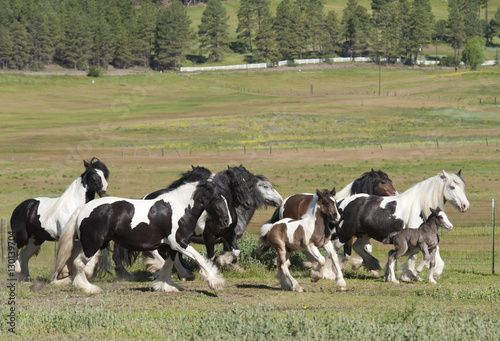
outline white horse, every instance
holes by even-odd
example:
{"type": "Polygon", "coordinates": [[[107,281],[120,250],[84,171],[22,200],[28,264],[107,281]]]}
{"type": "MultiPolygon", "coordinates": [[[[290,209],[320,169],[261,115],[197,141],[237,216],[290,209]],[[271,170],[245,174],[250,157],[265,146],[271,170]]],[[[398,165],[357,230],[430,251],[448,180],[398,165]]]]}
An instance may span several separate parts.
{"type": "Polygon", "coordinates": [[[64,227],[74,211],[80,206],[94,199],[96,192],[100,197],[107,191],[109,171],[105,165],[95,157],[90,162],[84,161],[85,171],[69,185],[63,194],[56,198],[40,197],[26,200],[17,206],[14,210],[11,217],[11,227],[16,245],[15,258],[15,273],[21,281],[30,279],[28,262],[32,256],[38,253],[44,241],[57,241],[64,231],[64,227]],[[22,249],[18,258],[18,249],[22,249]]]}
{"type": "MultiPolygon", "coordinates": [[[[450,174],[443,171],[443,173],[418,183],[403,193],[390,197],[379,197],[362,194],[351,196],[340,202],[339,208],[341,215],[341,220],[337,229],[337,238],[334,243],[336,250],[340,249],[345,242],[354,236],[358,236],[353,246],[354,250],[361,256],[366,267],[370,270],[381,271],[379,261],[368,253],[365,248],[371,238],[381,241],[391,233],[406,228],[418,228],[431,213],[430,207],[444,207],[447,201],[460,212],[466,212],[470,205],[465,194],[465,183],[461,177],[461,170],[456,174],[450,174]]],[[[406,262],[401,280],[405,281],[416,280],[421,280],[417,273],[423,269],[423,264],[415,271],[416,254],[406,262]]],[[[439,254],[439,248],[437,248],[435,257],[436,265],[435,277],[439,279],[444,268],[444,263],[439,254]]]]}

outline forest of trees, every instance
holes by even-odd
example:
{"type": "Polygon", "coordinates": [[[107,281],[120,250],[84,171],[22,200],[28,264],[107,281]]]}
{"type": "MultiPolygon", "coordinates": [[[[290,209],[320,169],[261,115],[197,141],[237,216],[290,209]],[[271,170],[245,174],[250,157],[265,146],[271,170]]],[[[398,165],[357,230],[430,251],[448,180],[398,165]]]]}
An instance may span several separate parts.
{"type": "Polygon", "coordinates": [[[271,63],[281,60],[292,60],[296,58],[369,55],[386,58],[391,61],[401,58],[411,63],[416,61],[420,49],[439,41],[450,45],[455,51],[455,61],[469,39],[480,39],[488,46],[500,33],[500,6],[492,18],[487,15],[488,0],[448,0],[448,16],[446,20],[434,20],[430,0],[372,0],[370,9],[359,5],[357,0],[348,0],[343,12],[325,11],[324,0],[282,0],[272,14],[269,0],[241,0],[237,16],[236,41],[231,41],[228,22],[229,18],[221,0],[208,0],[202,15],[200,25],[194,29],[186,8],[192,1],[127,0],[0,0],[0,66],[4,69],[19,69],[42,70],[46,65],[57,64],[65,67],[86,70],[90,67],[107,68],[109,64],[116,68],[139,66],[161,69],[177,69],[187,58],[197,61],[221,61],[229,51],[250,55],[253,62],[263,61],[271,63]]]}

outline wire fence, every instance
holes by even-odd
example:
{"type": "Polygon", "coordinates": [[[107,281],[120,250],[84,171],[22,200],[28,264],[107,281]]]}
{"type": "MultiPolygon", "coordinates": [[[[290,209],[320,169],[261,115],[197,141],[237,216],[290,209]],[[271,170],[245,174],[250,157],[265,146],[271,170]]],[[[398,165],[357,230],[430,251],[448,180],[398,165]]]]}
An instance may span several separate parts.
{"type": "MultiPolygon", "coordinates": [[[[439,230],[439,246],[441,256],[445,263],[445,269],[450,269],[464,271],[469,271],[487,274],[498,272],[500,257],[500,237],[498,231],[495,232],[495,214],[493,200],[477,200],[472,202],[469,211],[465,213],[461,213],[448,206],[446,212],[454,227],[451,231],[439,230]]],[[[373,255],[381,261],[381,265],[387,261],[388,251],[393,247],[390,245],[385,245],[377,242],[373,242],[373,255]]],[[[406,261],[406,256],[398,260],[398,264],[401,265],[406,261]]],[[[422,259],[421,253],[418,259],[422,259]]]]}

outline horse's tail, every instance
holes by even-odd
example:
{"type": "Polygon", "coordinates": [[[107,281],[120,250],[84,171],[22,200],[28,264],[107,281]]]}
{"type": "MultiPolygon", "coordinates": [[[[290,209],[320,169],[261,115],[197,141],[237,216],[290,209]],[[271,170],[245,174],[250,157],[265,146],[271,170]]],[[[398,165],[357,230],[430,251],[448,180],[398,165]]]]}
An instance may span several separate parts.
{"type": "Polygon", "coordinates": [[[271,218],[266,222],[268,223],[274,223],[281,219],[280,216],[280,214],[281,206],[277,208],[276,209],[273,214],[271,218]]]}
{"type": "Polygon", "coordinates": [[[395,234],[396,236],[398,232],[394,232],[390,234],[384,239],[382,241],[383,244],[392,244],[394,241],[395,234]]]}
{"type": "Polygon", "coordinates": [[[256,252],[259,254],[262,254],[266,252],[270,247],[268,240],[267,235],[274,225],[273,223],[267,223],[261,226],[259,237],[259,242],[261,243],[261,247],[258,248],[256,252]]]}
{"type": "Polygon", "coordinates": [[[111,266],[109,259],[110,250],[110,246],[108,245],[104,250],[103,248],[98,256],[98,258],[96,266],[94,270],[93,276],[103,277],[106,274],[111,274],[110,270],[111,266]]]}
{"type": "Polygon", "coordinates": [[[30,208],[32,199],[28,199],[17,206],[14,210],[11,216],[10,223],[11,229],[13,236],[14,241],[17,245],[20,248],[24,246],[28,243],[29,238],[26,223],[26,217],[30,208]]]}
{"type": "Polygon", "coordinates": [[[157,251],[145,251],[147,252],[143,252],[143,263],[146,267],[147,272],[155,273],[161,270],[165,262],[165,261],[160,255],[157,251]]]}
{"type": "Polygon", "coordinates": [[[65,229],[60,238],[57,253],[56,263],[55,270],[53,277],[54,281],[58,280],[63,270],[66,266],[70,258],[71,258],[74,246],[74,241],[77,236],[77,220],[80,209],[77,209],[73,214],[70,219],[65,226],[65,229]]]}

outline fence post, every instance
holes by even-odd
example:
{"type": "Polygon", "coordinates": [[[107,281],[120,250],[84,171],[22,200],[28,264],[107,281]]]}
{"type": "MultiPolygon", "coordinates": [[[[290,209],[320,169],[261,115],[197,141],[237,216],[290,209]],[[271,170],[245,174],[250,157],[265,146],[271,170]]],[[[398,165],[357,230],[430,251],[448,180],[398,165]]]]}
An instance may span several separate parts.
{"type": "Polygon", "coordinates": [[[7,219],[2,217],[1,222],[1,239],[2,259],[2,265],[8,266],[7,265],[7,256],[8,252],[7,250],[8,246],[7,239],[7,219]]]}
{"type": "Polygon", "coordinates": [[[495,272],[495,256],[494,252],[495,248],[495,199],[492,199],[492,274],[496,273],[495,272]]]}

